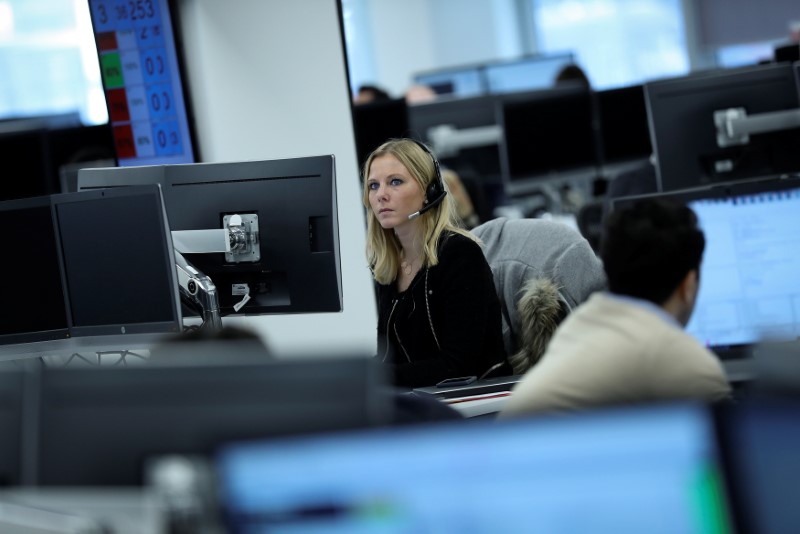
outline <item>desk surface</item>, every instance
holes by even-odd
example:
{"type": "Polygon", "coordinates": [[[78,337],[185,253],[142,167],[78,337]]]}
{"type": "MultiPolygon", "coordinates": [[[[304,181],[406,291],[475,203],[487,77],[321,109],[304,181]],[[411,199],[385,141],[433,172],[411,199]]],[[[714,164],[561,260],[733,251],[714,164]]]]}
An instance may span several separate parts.
{"type": "Polygon", "coordinates": [[[466,417],[475,417],[499,413],[511,395],[510,391],[501,392],[457,398],[443,400],[466,417]]]}
{"type": "Polygon", "coordinates": [[[479,380],[465,386],[437,387],[435,386],[418,388],[414,390],[443,399],[460,398],[485,394],[509,391],[523,376],[519,375],[479,380]]]}
{"type": "MultiPolygon", "coordinates": [[[[514,385],[521,379],[522,375],[480,380],[466,386],[459,386],[447,388],[428,387],[417,390],[428,394],[432,394],[459,411],[466,417],[474,417],[492,414],[499,412],[511,396],[514,385]]],[[[755,378],[753,361],[748,359],[730,360],[722,362],[729,381],[734,384],[750,381],[755,378]]]]}
{"type": "Polygon", "coordinates": [[[467,386],[458,386],[442,388],[432,387],[418,388],[416,391],[435,396],[459,411],[466,417],[475,417],[499,412],[507,400],[514,385],[521,379],[522,375],[479,380],[467,386]]]}

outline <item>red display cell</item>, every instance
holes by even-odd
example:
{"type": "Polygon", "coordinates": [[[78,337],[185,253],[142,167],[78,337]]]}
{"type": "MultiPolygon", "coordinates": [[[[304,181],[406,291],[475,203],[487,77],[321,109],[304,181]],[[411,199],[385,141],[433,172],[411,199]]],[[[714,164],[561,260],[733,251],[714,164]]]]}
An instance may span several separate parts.
{"type": "Polygon", "coordinates": [[[118,47],[116,36],[116,32],[105,32],[101,33],[97,33],[96,38],[97,46],[100,51],[105,51],[116,50],[118,47]]]}
{"type": "Polygon", "coordinates": [[[110,116],[111,122],[130,121],[130,115],[127,101],[127,97],[125,89],[114,89],[106,91],[106,95],[110,116]]]}
{"type": "Polygon", "coordinates": [[[133,133],[131,125],[127,124],[113,127],[114,141],[115,139],[116,154],[118,159],[131,158],[136,156],[136,151],[133,133]]]}

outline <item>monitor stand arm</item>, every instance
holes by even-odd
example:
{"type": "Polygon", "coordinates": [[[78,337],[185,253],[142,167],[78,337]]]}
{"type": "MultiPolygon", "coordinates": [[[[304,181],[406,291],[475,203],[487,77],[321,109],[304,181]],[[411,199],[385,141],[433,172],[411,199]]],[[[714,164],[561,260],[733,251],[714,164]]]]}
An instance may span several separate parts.
{"type": "Polygon", "coordinates": [[[800,109],[796,109],[748,115],[744,108],[730,108],[714,112],[714,121],[717,131],[717,145],[722,148],[730,146],[747,144],[750,140],[750,135],[800,127],[800,109]]]}
{"type": "Polygon", "coordinates": [[[187,305],[201,315],[203,321],[202,329],[220,330],[222,326],[218,295],[216,287],[210,278],[198,270],[179,252],[175,250],[175,256],[180,296],[187,305]]]}
{"type": "Polygon", "coordinates": [[[502,128],[497,125],[486,126],[462,129],[458,129],[451,125],[441,125],[431,128],[426,132],[433,148],[439,158],[456,157],[462,149],[472,148],[495,145],[499,144],[503,136],[502,128]]]}
{"type": "MultiPolygon", "coordinates": [[[[175,253],[180,293],[183,301],[202,316],[204,328],[220,329],[222,325],[218,291],[211,278],[192,265],[182,254],[215,253],[224,253],[227,262],[234,263],[259,261],[261,257],[259,243],[258,216],[254,213],[225,215],[222,220],[224,228],[218,229],[171,231],[175,253]]],[[[234,306],[234,310],[238,312],[250,299],[248,287],[241,301],[234,306]]]]}

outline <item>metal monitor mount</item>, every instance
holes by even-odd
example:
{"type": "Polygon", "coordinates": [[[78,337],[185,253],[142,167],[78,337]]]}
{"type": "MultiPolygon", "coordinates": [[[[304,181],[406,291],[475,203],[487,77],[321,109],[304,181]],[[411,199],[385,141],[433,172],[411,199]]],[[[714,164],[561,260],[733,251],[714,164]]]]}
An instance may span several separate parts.
{"type": "MultiPolygon", "coordinates": [[[[226,261],[230,263],[251,262],[259,261],[261,257],[259,243],[258,214],[234,214],[223,216],[223,229],[192,230],[172,231],[180,295],[184,303],[201,315],[203,322],[200,328],[218,330],[222,327],[218,291],[211,278],[200,271],[185,258],[183,254],[212,253],[225,253],[226,261]]],[[[250,299],[249,290],[244,292],[242,300],[233,307],[238,312],[250,299]]]]}
{"type": "Polygon", "coordinates": [[[439,157],[450,157],[457,156],[462,149],[496,145],[502,140],[503,132],[501,127],[497,125],[458,129],[452,125],[445,124],[437,126],[428,129],[427,134],[434,150],[439,157]]]}
{"type": "Polygon", "coordinates": [[[750,140],[750,135],[800,127],[800,109],[796,109],[748,115],[746,110],[742,107],[719,110],[715,111],[713,116],[717,132],[717,145],[722,148],[730,146],[749,144],[750,140]]]}

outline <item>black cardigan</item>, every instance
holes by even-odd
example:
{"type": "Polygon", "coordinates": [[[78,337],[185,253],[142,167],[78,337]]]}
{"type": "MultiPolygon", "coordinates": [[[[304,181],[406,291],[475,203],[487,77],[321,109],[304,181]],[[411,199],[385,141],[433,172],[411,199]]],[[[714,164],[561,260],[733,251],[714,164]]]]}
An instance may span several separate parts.
{"type": "Polygon", "coordinates": [[[420,269],[405,292],[399,293],[394,282],[386,285],[378,285],[378,358],[392,367],[395,385],[410,387],[431,386],[446,378],[475,375],[480,377],[494,365],[500,363],[504,364],[494,375],[510,374],[503,343],[500,304],[495,289],[491,270],[479,245],[461,234],[449,233],[442,237],[438,251],[439,263],[433,267],[420,269]]]}

